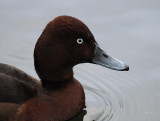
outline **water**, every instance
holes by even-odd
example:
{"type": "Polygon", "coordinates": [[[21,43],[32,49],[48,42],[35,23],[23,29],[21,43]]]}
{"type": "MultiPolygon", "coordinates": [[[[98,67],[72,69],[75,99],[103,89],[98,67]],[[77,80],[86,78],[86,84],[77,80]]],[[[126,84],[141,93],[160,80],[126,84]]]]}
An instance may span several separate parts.
{"type": "Polygon", "coordinates": [[[75,76],[84,86],[86,98],[86,107],[79,116],[77,120],[92,121],[160,121],[160,73],[160,55],[159,57],[160,47],[160,3],[158,0],[136,0],[132,1],[124,0],[115,0],[111,1],[101,0],[102,1],[90,0],[84,1],[80,0],[74,1],[75,0],[67,1],[56,0],[52,1],[50,0],[44,1],[40,0],[36,2],[30,0],[26,1],[14,0],[15,1],[6,0],[4,1],[0,0],[0,62],[13,65],[23,70],[27,73],[37,78],[38,78],[34,70],[33,59],[33,54],[34,46],[43,29],[50,20],[59,15],[70,15],[81,19],[91,30],[101,47],[113,56],[127,63],[130,67],[130,72],[119,72],[107,69],[96,65],[88,64],[83,64],[79,65],[74,68],[75,76]]]}

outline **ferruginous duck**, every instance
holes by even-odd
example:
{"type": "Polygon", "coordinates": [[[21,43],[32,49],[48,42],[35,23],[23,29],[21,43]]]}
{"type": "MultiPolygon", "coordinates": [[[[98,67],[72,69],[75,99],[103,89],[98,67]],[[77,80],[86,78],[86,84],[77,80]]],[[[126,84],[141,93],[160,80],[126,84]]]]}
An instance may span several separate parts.
{"type": "Polygon", "coordinates": [[[0,87],[8,87],[6,88],[0,88],[0,117],[5,119],[1,121],[8,121],[6,120],[15,121],[65,121],[70,119],[74,117],[84,108],[85,104],[85,96],[83,88],[79,81],[74,78],[73,73],[73,67],[80,63],[91,63],[103,66],[112,69],[121,71],[125,71],[129,70],[129,66],[118,60],[113,58],[101,49],[88,27],[81,21],[73,17],[69,16],[59,16],[54,19],[48,23],[38,40],[35,47],[34,52],[34,59],[35,69],[40,79],[40,83],[32,77],[13,67],[6,65],[0,66],[0,70],[3,70],[6,72],[0,71],[0,87]],[[4,117],[4,109],[6,114],[9,118],[4,117]],[[15,70],[17,75],[14,75],[14,70],[15,70]],[[14,96],[10,94],[14,92],[14,96]],[[8,90],[12,88],[12,91],[8,90]],[[10,70],[12,67],[12,71],[10,70]],[[7,69],[10,71],[6,71],[7,69]],[[25,78],[22,77],[25,76],[25,78]]]}

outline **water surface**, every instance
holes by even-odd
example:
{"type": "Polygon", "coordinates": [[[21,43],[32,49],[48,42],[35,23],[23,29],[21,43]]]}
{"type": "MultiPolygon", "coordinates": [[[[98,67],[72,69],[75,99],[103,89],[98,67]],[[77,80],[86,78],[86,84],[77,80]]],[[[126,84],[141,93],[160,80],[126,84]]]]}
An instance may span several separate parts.
{"type": "Polygon", "coordinates": [[[159,121],[160,119],[160,62],[160,58],[159,54],[160,50],[160,2],[157,0],[136,0],[132,1],[124,0],[115,0],[111,1],[101,0],[102,1],[90,0],[84,1],[78,0],[75,2],[74,0],[68,1],[55,0],[53,1],[49,0],[45,1],[39,0],[38,2],[29,0],[25,1],[16,0],[12,1],[9,0],[0,1],[0,62],[13,65],[23,70],[27,73],[37,78],[38,78],[34,70],[33,59],[33,54],[34,46],[43,29],[50,20],[59,15],[70,15],[79,18],[90,28],[101,47],[111,55],[127,63],[130,67],[130,72],[119,72],[111,70],[92,64],[83,64],[79,65],[74,68],[75,76],[82,84],[85,90],[86,100],[86,107],[79,116],[79,120],[90,121],[159,121]]]}

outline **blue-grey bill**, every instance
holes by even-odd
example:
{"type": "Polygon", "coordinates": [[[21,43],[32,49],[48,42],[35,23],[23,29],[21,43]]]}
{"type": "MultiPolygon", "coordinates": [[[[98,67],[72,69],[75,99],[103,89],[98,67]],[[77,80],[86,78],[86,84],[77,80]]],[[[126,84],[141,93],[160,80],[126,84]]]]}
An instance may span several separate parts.
{"type": "Polygon", "coordinates": [[[129,66],[125,64],[121,61],[114,58],[109,55],[104,51],[101,49],[97,43],[95,43],[96,47],[95,48],[94,56],[91,60],[91,63],[97,64],[108,68],[111,69],[121,71],[127,71],[129,70],[129,66]]]}

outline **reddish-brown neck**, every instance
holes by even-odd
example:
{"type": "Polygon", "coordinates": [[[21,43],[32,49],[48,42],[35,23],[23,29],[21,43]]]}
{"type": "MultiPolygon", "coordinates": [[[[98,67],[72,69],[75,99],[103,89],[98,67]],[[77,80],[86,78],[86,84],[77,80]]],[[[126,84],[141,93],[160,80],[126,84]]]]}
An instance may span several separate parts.
{"type": "Polygon", "coordinates": [[[53,72],[52,76],[49,77],[51,78],[41,79],[43,89],[44,88],[59,88],[64,85],[72,81],[73,81],[73,70],[72,69],[70,70],[58,70],[54,72],[53,72]]]}

